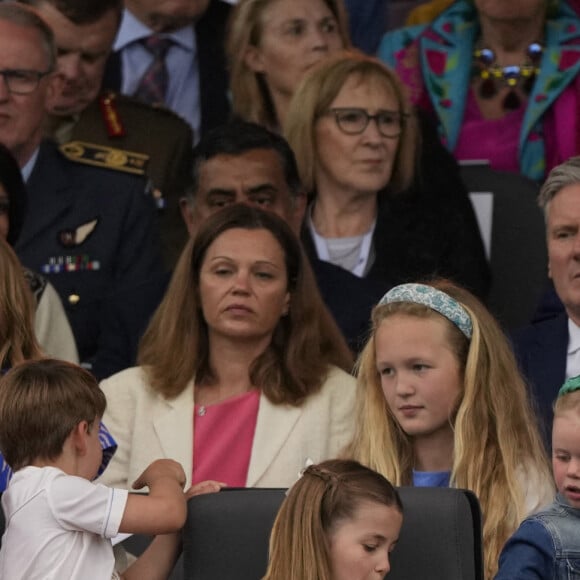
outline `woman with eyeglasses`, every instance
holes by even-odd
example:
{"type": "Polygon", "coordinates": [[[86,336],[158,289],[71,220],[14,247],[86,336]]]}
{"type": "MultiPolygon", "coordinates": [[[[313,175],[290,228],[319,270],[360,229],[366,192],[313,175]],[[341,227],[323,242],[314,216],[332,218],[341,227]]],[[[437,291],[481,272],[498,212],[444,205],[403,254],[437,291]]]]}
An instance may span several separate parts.
{"type": "Polygon", "coordinates": [[[296,91],[289,107],[285,128],[286,136],[296,155],[301,178],[311,197],[301,236],[308,253],[345,269],[359,277],[380,282],[385,286],[437,275],[453,279],[472,289],[478,294],[485,294],[488,278],[488,270],[477,225],[467,197],[452,193],[443,187],[435,193],[430,183],[424,183],[427,174],[417,174],[419,143],[417,122],[397,75],[375,59],[350,51],[328,57],[307,75],[296,91]]]}

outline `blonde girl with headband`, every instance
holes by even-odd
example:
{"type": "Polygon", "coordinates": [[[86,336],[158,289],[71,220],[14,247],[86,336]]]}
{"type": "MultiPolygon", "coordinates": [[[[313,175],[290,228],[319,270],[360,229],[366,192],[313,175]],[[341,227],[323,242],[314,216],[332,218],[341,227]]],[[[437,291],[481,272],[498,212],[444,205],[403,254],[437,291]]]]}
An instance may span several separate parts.
{"type": "Polygon", "coordinates": [[[576,376],[567,380],[562,387],[554,404],[554,418],[552,434],[552,464],[558,495],[550,506],[525,520],[505,546],[499,561],[499,570],[496,580],[525,580],[532,578],[539,580],[565,580],[580,578],[580,377],[576,376]]]}
{"type": "Polygon", "coordinates": [[[398,539],[403,519],[403,508],[398,494],[390,482],[381,475],[354,461],[337,459],[306,467],[301,477],[290,490],[277,515],[270,538],[270,559],[267,572],[263,580],[352,580],[356,578],[374,578],[381,579],[390,571],[389,556],[398,539]]]}
{"type": "Polygon", "coordinates": [[[523,382],[507,340],[494,318],[471,293],[442,279],[430,285],[405,284],[391,288],[372,312],[372,334],[358,361],[358,404],[355,436],[346,454],[381,473],[396,485],[450,486],[472,490],[479,499],[484,517],[483,532],[486,578],[491,579],[497,570],[497,560],[503,545],[525,516],[553,500],[553,489],[544,450],[523,382]]]}

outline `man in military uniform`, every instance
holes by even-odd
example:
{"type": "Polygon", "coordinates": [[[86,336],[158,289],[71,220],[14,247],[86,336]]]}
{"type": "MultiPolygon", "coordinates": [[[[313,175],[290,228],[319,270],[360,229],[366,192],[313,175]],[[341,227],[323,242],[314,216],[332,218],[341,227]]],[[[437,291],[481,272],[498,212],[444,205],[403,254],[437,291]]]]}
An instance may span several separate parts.
{"type": "Polygon", "coordinates": [[[188,124],[178,116],[164,107],[153,107],[138,100],[110,91],[101,92],[105,64],[110,53],[120,21],[122,8],[122,0],[21,0],[22,3],[32,5],[53,30],[57,47],[57,68],[63,79],[63,87],[52,107],[52,117],[48,125],[48,132],[59,144],[69,144],[68,149],[75,152],[80,145],[90,155],[114,155],[119,162],[119,170],[139,175],[147,175],[153,183],[153,192],[159,211],[162,250],[167,266],[173,266],[187,237],[179,212],[179,200],[189,186],[192,157],[192,132],[188,124]]]}
{"type": "Polygon", "coordinates": [[[42,141],[46,110],[61,91],[61,78],[55,71],[56,52],[52,31],[36,13],[24,6],[11,2],[2,2],[0,6],[0,142],[7,146],[16,159],[27,183],[28,195],[27,211],[21,233],[15,248],[22,262],[28,267],[46,275],[59,293],[67,311],[76,340],[81,361],[89,361],[96,348],[100,307],[105,296],[130,280],[137,281],[161,270],[154,203],[148,192],[147,180],[116,169],[119,160],[112,156],[88,156],[80,149],[68,152],[67,159],[51,141],[42,141]]]}

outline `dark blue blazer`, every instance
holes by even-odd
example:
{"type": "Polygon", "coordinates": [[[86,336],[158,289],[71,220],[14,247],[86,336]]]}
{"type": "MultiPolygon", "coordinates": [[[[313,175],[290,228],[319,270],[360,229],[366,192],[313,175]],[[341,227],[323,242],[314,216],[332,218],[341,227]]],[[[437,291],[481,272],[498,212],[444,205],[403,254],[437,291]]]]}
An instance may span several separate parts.
{"type": "Polygon", "coordinates": [[[568,343],[568,316],[563,312],[555,317],[537,322],[513,333],[512,340],[516,356],[521,369],[529,384],[530,392],[540,419],[542,430],[549,449],[551,446],[551,430],[553,418],[552,406],[559,390],[565,380],[566,363],[568,343]]]}
{"type": "MultiPolygon", "coordinates": [[[[229,119],[231,107],[228,98],[229,82],[227,73],[224,47],[226,26],[231,6],[220,0],[211,0],[208,9],[204,14],[195,24],[199,70],[201,113],[201,133],[205,134],[209,130],[224,123],[229,119]]],[[[122,75],[121,56],[120,52],[114,52],[109,57],[104,75],[102,87],[120,92],[122,84],[122,75]]]]}
{"type": "Polygon", "coordinates": [[[387,29],[387,0],[346,0],[345,4],[348,14],[350,33],[352,44],[371,55],[375,55],[381,39],[387,29]]]}
{"type": "Polygon", "coordinates": [[[160,256],[155,206],[145,179],[123,172],[92,166],[69,160],[62,155],[54,143],[46,140],[41,146],[38,158],[27,184],[28,196],[27,214],[15,250],[25,266],[46,276],[60,295],[71,324],[81,361],[87,361],[95,353],[99,326],[99,312],[103,298],[120,285],[145,278],[162,268],[160,256]]]}

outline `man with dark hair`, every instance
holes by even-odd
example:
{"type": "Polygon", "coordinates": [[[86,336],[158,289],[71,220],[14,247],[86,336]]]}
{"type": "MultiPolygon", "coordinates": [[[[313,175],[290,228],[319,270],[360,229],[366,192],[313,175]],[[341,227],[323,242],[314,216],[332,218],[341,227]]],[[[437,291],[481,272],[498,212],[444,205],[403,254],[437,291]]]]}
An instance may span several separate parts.
{"type": "Polygon", "coordinates": [[[193,139],[191,128],[185,121],[169,110],[162,107],[153,107],[133,98],[109,91],[101,91],[106,62],[111,52],[122,14],[122,0],[19,0],[34,7],[53,30],[57,47],[57,68],[63,79],[63,87],[52,105],[48,133],[68,151],[92,163],[115,157],[118,170],[148,176],[152,181],[159,212],[162,247],[166,264],[172,266],[188,236],[180,216],[179,200],[189,186],[193,139]]]}
{"type": "Polygon", "coordinates": [[[146,180],[129,174],[72,161],[61,154],[52,142],[42,141],[45,113],[59,93],[61,77],[54,71],[56,53],[52,31],[32,9],[13,2],[2,2],[0,6],[0,140],[10,151],[17,161],[27,185],[28,198],[27,211],[15,249],[24,265],[47,276],[61,297],[70,320],[81,360],[86,362],[94,352],[97,338],[99,309],[104,296],[118,285],[147,277],[161,268],[158,256],[154,204],[148,192],[146,180]]]}
{"type": "MultiPolygon", "coordinates": [[[[182,201],[182,210],[190,235],[194,236],[200,223],[210,215],[233,203],[243,203],[260,207],[275,213],[287,221],[298,235],[307,200],[301,185],[293,152],[283,138],[261,126],[243,121],[233,121],[211,131],[203,137],[194,150],[193,187],[182,201]]],[[[137,286],[133,285],[126,288],[112,299],[102,320],[100,346],[93,370],[99,379],[135,364],[139,341],[151,316],[163,298],[169,279],[168,275],[155,277],[137,286]]],[[[385,287],[355,276],[341,268],[314,258],[311,262],[323,299],[353,350],[360,348],[369,323],[371,310],[383,294],[385,287]]]]}
{"type": "Polygon", "coordinates": [[[293,152],[283,137],[258,125],[238,120],[234,120],[211,131],[195,146],[192,170],[192,183],[181,203],[182,215],[191,236],[199,224],[218,209],[233,203],[246,203],[259,206],[273,211],[288,221],[297,233],[302,221],[306,201],[293,152]],[[222,171],[226,165],[228,170],[222,171]]]}

